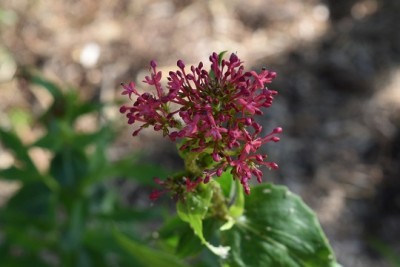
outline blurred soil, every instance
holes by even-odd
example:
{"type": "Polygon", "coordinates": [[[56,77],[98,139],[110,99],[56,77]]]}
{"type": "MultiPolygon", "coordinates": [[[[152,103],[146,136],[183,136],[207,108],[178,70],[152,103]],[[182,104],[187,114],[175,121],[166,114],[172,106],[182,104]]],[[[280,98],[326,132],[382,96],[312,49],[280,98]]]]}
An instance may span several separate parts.
{"type": "MultiPolygon", "coordinates": [[[[400,256],[400,18],[400,1],[394,0],[305,0],[301,1],[255,0],[177,1],[157,0],[119,1],[105,0],[61,1],[29,0],[9,1],[1,0],[0,9],[0,125],[9,126],[9,114],[18,107],[30,112],[36,106],[45,107],[48,103],[47,96],[36,90],[30,97],[19,84],[15,74],[18,67],[32,67],[42,72],[45,77],[79,88],[83,98],[95,101],[121,101],[119,83],[134,80],[139,83],[147,69],[149,60],[155,58],[165,71],[172,68],[179,57],[188,65],[207,60],[209,53],[226,50],[237,53],[249,68],[258,69],[265,66],[278,72],[278,77],[271,87],[281,92],[273,106],[266,113],[264,127],[267,131],[279,125],[285,129],[281,142],[265,148],[280,165],[279,171],[265,173],[268,180],[287,185],[302,196],[317,213],[343,266],[354,267],[392,266],[374,249],[380,241],[400,256]]],[[[156,163],[174,166],[179,165],[171,144],[167,144],[150,131],[136,139],[130,137],[131,129],[127,129],[112,149],[113,156],[144,150],[156,163]]],[[[4,151],[0,151],[0,168],[9,163],[10,159],[4,151]]],[[[110,109],[108,116],[124,122],[117,109],[110,109]]],[[[5,194],[6,185],[0,185],[0,197],[5,194]]],[[[32,133],[25,130],[28,142],[32,133]]]]}

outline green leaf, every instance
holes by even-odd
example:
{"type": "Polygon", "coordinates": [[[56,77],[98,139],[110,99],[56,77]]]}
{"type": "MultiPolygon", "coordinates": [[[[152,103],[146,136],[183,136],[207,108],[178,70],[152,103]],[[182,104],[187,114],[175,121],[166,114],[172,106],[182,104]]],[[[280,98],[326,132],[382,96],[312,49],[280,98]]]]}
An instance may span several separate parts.
{"type": "Polygon", "coordinates": [[[0,138],[4,146],[11,150],[16,158],[21,161],[25,168],[30,171],[34,174],[38,174],[38,171],[28,154],[28,150],[27,148],[22,142],[16,134],[12,132],[6,131],[0,128],[0,138]]]}
{"type": "Polygon", "coordinates": [[[200,253],[201,251],[204,247],[201,242],[200,239],[195,236],[193,231],[188,224],[185,224],[185,226],[180,228],[179,235],[180,233],[178,244],[176,248],[176,253],[179,257],[183,258],[200,253]]]}
{"type": "Polygon", "coordinates": [[[5,257],[1,257],[1,266],[6,267],[21,267],[26,266],[45,267],[49,267],[52,266],[48,264],[43,261],[43,260],[39,258],[39,255],[22,255],[18,256],[6,255],[5,257]]]}
{"type": "Polygon", "coordinates": [[[85,147],[93,143],[104,143],[108,142],[112,140],[111,137],[112,137],[111,132],[108,128],[103,128],[98,131],[91,133],[83,133],[75,134],[73,138],[74,142],[73,143],[74,147],[79,148],[85,147]]]}
{"type": "Polygon", "coordinates": [[[83,177],[84,178],[88,171],[87,158],[83,151],[78,150],[74,149],[66,148],[60,152],[55,155],[51,162],[50,169],[51,174],[63,188],[76,189],[77,185],[82,182],[83,177]]]}
{"type": "Polygon", "coordinates": [[[148,185],[154,185],[153,178],[156,177],[162,177],[167,176],[167,171],[159,166],[157,166],[150,164],[145,164],[135,163],[131,161],[123,160],[116,163],[116,167],[121,167],[121,169],[117,171],[118,175],[124,176],[127,178],[133,178],[137,181],[143,184],[148,185]]]}
{"type": "Polygon", "coordinates": [[[18,168],[14,166],[12,166],[6,169],[0,169],[0,178],[9,180],[31,181],[35,180],[36,179],[31,179],[30,172],[18,168]]]}
{"type": "Polygon", "coordinates": [[[149,185],[154,186],[153,177],[165,177],[169,174],[167,171],[159,166],[154,165],[145,163],[137,163],[137,156],[131,156],[117,161],[112,163],[106,163],[90,173],[85,180],[82,181],[82,185],[86,187],[92,184],[97,183],[104,180],[109,178],[122,177],[134,180],[139,183],[145,185],[149,185]]]}
{"type": "Polygon", "coordinates": [[[233,176],[231,173],[231,169],[233,168],[228,168],[227,170],[222,173],[220,177],[214,178],[216,179],[214,180],[218,182],[225,197],[226,198],[228,199],[232,197],[232,195],[234,188],[233,180],[233,176]]]}
{"type": "Polygon", "coordinates": [[[113,234],[110,230],[112,226],[107,228],[103,227],[92,227],[92,229],[86,229],[83,239],[84,245],[86,249],[93,252],[93,254],[97,254],[97,258],[91,257],[94,262],[93,266],[99,266],[95,263],[99,260],[102,261],[104,266],[111,266],[115,265],[116,260],[119,264],[116,266],[131,266],[144,267],[138,261],[123,249],[118,243],[113,234]],[[116,257],[109,258],[110,253],[116,256],[116,257]]]}
{"type": "Polygon", "coordinates": [[[139,262],[144,266],[152,267],[156,266],[171,267],[188,267],[180,259],[175,256],[171,254],[166,253],[163,251],[156,250],[148,247],[147,245],[143,245],[127,237],[121,233],[114,231],[114,236],[117,242],[120,246],[134,257],[139,262]]]}
{"type": "Polygon", "coordinates": [[[95,218],[105,223],[108,222],[112,223],[115,222],[119,223],[122,222],[132,224],[139,221],[144,222],[160,217],[158,213],[160,210],[155,207],[152,209],[139,210],[128,208],[124,208],[119,207],[111,209],[112,211],[105,213],[95,214],[95,218]]]}
{"type": "Polygon", "coordinates": [[[369,238],[368,242],[378,253],[382,255],[382,257],[394,267],[400,267],[400,255],[396,253],[395,249],[388,244],[376,238],[369,238]]]}
{"type": "Polygon", "coordinates": [[[35,182],[26,184],[19,189],[10,199],[7,203],[7,207],[6,211],[15,217],[19,215],[26,216],[24,217],[28,218],[33,215],[36,218],[48,218],[50,211],[50,207],[51,191],[43,183],[39,182],[35,182]]]}
{"type": "Polygon", "coordinates": [[[234,218],[236,218],[242,215],[244,211],[245,202],[244,191],[242,188],[242,186],[239,180],[236,180],[236,187],[233,188],[236,190],[234,196],[234,200],[232,204],[229,208],[229,215],[233,217],[234,218]]]}
{"type": "Polygon", "coordinates": [[[210,187],[202,187],[200,192],[195,193],[187,195],[187,198],[183,201],[179,201],[177,205],[177,213],[180,218],[185,222],[189,223],[195,234],[195,235],[199,237],[202,243],[208,247],[213,253],[221,257],[221,258],[225,258],[230,248],[220,246],[218,247],[214,246],[208,242],[205,238],[203,234],[203,221],[210,205],[212,197],[212,191],[210,187]]]}
{"type": "Polygon", "coordinates": [[[25,76],[26,74],[32,83],[33,84],[37,85],[45,89],[52,95],[54,99],[59,99],[63,97],[63,95],[60,87],[54,83],[49,80],[45,79],[45,78],[38,75],[31,73],[27,72],[26,71],[25,76]]]}
{"type": "Polygon", "coordinates": [[[229,168],[224,172],[223,172],[221,176],[215,179],[218,183],[226,199],[228,199],[229,209],[229,215],[234,218],[241,216],[244,210],[244,204],[245,202],[244,195],[241,184],[238,179],[235,183],[231,170],[233,168],[229,168]]]}
{"type": "Polygon", "coordinates": [[[218,54],[218,64],[221,66],[224,55],[229,51],[226,50],[221,52],[218,54]]]}
{"type": "MultiPolygon", "coordinates": [[[[205,257],[212,258],[217,264],[218,260],[218,257],[210,251],[205,248],[200,239],[196,237],[193,231],[188,224],[184,223],[186,224],[180,227],[177,232],[179,235],[179,241],[176,250],[177,255],[183,258],[191,257],[196,262],[203,259],[204,261],[205,257]]],[[[217,238],[216,233],[218,233],[218,229],[220,226],[221,222],[213,217],[210,217],[203,220],[203,233],[206,240],[211,240],[217,238]]],[[[210,264],[206,265],[210,267],[210,264]]]]}
{"type": "Polygon", "coordinates": [[[32,144],[31,147],[39,147],[43,148],[56,152],[62,149],[62,143],[63,141],[61,137],[60,139],[60,131],[54,132],[56,131],[54,131],[46,134],[41,137],[32,144]]]}
{"type": "Polygon", "coordinates": [[[99,112],[104,106],[104,104],[96,102],[84,102],[82,103],[77,103],[73,109],[72,111],[71,118],[74,120],[79,117],[86,114],[94,112],[99,112]]]}
{"type": "Polygon", "coordinates": [[[230,267],[256,267],[261,266],[270,267],[292,267],[337,266],[333,252],[325,236],[313,211],[305,205],[299,197],[288,191],[286,187],[267,184],[252,188],[252,193],[246,199],[245,210],[244,215],[238,218],[234,227],[230,230],[221,232],[223,244],[231,246],[231,250],[228,258],[226,262],[230,267]]]}

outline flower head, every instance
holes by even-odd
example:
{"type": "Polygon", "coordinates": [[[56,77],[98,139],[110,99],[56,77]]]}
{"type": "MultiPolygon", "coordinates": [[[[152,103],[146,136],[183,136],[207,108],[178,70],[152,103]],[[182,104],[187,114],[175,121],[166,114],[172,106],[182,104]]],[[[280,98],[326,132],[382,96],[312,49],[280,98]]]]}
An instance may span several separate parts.
{"type": "MultiPolygon", "coordinates": [[[[214,175],[220,176],[223,171],[230,167],[235,179],[239,179],[246,193],[250,193],[249,181],[254,175],[258,182],[262,182],[262,173],[259,168],[262,164],[272,169],[277,169],[277,163],[266,161],[267,155],[258,152],[259,148],[266,143],[280,141],[276,135],[281,133],[282,129],[278,127],[264,137],[260,136],[262,129],[261,125],[255,121],[254,117],[263,114],[264,110],[272,105],[276,91],[268,89],[267,85],[276,77],[276,73],[263,69],[258,73],[254,71],[245,71],[243,64],[236,54],[231,54],[228,60],[222,59],[218,54],[214,53],[210,56],[211,68],[210,72],[205,70],[202,62],[188,70],[182,60],[177,61],[178,70],[169,73],[165,90],[161,84],[162,73],[157,70],[157,65],[155,61],[151,61],[150,76],[146,76],[143,82],[155,87],[155,93],[138,93],[135,83],[123,84],[124,90],[122,94],[136,97],[132,105],[125,105],[119,110],[126,115],[129,124],[134,124],[139,127],[132,134],[137,135],[143,128],[151,126],[157,131],[161,131],[173,141],[182,140],[180,150],[197,154],[197,160],[209,155],[213,162],[202,166],[201,172],[202,180],[206,184],[214,175]]],[[[188,191],[192,190],[200,179],[186,182],[188,191]]],[[[188,171],[198,178],[198,168],[188,171]]],[[[158,197],[158,190],[152,196],[158,197]]]]}

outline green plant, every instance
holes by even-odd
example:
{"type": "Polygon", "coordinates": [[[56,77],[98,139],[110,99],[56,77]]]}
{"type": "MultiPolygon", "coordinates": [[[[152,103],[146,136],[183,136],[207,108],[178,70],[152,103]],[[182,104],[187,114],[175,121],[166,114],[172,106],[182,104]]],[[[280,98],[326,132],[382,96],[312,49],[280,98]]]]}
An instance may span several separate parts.
{"type": "Polygon", "coordinates": [[[263,69],[260,73],[244,71],[242,63],[234,53],[227,62],[223,53],[210,56],[212,62],[210,71],[204,70],[202,62],[188,73],[182,60],[177,63],[179,70],[170,73],[167,93],[162,87],[156,63],[151,61],[151,74],[145,82],[155,87],[157,94],[139,94],[134,83],[124,85],[123,94],[135,97],[134,104],[122,106],[121,112],[126,114],[129,124],[140,124],[134,135],[143,128],[151,126],[176,143],[185,167],[183,171],[170,175],[158,166],[145,165],[136,154],[111,163],[106,155],[119,129],[110,120],[100,125],[92,132],[76,132],[75,123],[84,115],[101,116],[103,104],[81,101],[75,90],[66,90],[47,80],[30,72],[24,72],[23,79],[49,92],[53,100],[52,105],[31,121],[45,128],[45,134],[27,145],[13,130],[0,129],[1,144],[12,153],[15,160],[13,165],[0,171],[0,178],[19,182],[21,187],[0,210],[0,252],[1,266],[49,266],[86,267],[97,266],[180,267],[190,266],[201,267],[322,267],[340,267],[313,211],[298,197],[285,187],[266,183],[253,186],[250,179],[254,177],[262,183],[261,164],[275,170],[279,166],[267,160],[267,155],[258,151],[262,144],[278,142],[282,129],[278,126],[262,138],[262,126],[254,118],[271,105],[276,92],[264,87],[275,77],[275,73],[263,69]],[[128,207],[119,201],[117,189],[111,184],[114,177],[132,178],[142,188],[149,185],[150,178],[166,176],[166,180],[154,179],[160,187],[150,194],[150,202],[160,198],[162,194],[170,194],[176,203],[176,213],[163,205],[155,205],[150,208],[128,207]],[[34,148],[45,150],[52,156],[47,170],[38,170],[28,151],[34,148]],[[159,230],[151,232],[149,224],[159,226],[159,230]]]}
{"type": "Polygon", "coordinates": [[[160,218],[161,207],[147,210],[122,205],[111,179],[117,177],[136,178],[146,178],[134,181],[141,183],[156,175],[163,175],[164,171],[160,168],[139,163],[137,155],[126,157],[111,163],[106,155],[109,147],[117,135],[110,122],[100,125],[92,132],[80,132],[75,130],[76,121],[88,113],[94,118],[101,116],[104,104],[89,102],[80,100],[76,90],[64,89],[32,72],[25,72],[22,78],[30,85],[35,85],[51,94],[53,101],[49,108],[31,120],[38,127],[44,127],[44,135],[26,145],[13,129],[8,130],[0,128],[1,144],[12,153],[15,162],[12,166],[0,170],[0,178],[19,182],[20,188],[0,210],[0,266],[118,266],[141,266],[137,258],[127,253],[118,244],[112,232],[117,230],[138,241],[147,237],[141,234],[141,225],[155,218],[160,218]],[[40,172],[28,152],[34,148],[46,151],[51,157],[49,168],[40,172]]]}
{"type": "Polygon", "coordinates": [[[327,239],[324,234],[313,211],[285,187],[269,184],[263,184],[251,187],[251,179],[255,177],[258,183],[262,183],[263,173],[260,168],[264,166],[275,170],[279,166],[274,162],[269,161],[268,156],[259,150],[262,145],[279,141],[282,128],[277,127],[262,137],[263,127],[255,119],[272,105],[273,98],[279,92],[267,88],[277,74],[264,69],[258,73],[254,71],[245,71],[243,64],[235,53],[225,60],[224,53],[214,53],[210,56],[211,66],[209,71],[205,70],[202,62],[188,70],[182,60],[177,61],[178,70],[169,72],[165,89],[161,82],[162,74],[155,61],[150,61],[150,75],[145,77],[144,83],[154,87],[155,94],[147,92],[140,94],[135,83],[123,84],[123,95],[127,95],[133,104],[122,105],[120,111],[127,116],[128,123],[136,127],[133,133],[134,137],[144,128],[151,127],[175,143],[185,164],[184,171],[156,181],[161,188],[153,191],[150,197],[153,201],[165,193],[171,194],[177,203],[177,213],[180,220],[190,226],[190,230],[181,232],[182,226],[176,226],[162,236],[161,244],[166,237],[173,252],[184,258],[198,256],[204,247],[216,255],[215,264],[225,267],[266,267],[339,266],[327,239]]]}

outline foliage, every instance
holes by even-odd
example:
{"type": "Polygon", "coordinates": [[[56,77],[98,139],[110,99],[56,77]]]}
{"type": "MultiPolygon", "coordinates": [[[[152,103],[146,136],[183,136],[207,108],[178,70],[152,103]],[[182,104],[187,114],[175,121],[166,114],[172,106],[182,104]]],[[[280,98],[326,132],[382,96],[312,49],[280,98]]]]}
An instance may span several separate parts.
{"type": "Polygon", "coordinates": [[[124,251],[113,231],[119,231],[137,240],[147,237],[140,233],[141,225],[160,217],[160,208],[146,209],[129,207],[122,205],[111,179],[120,177],[135,178],[135,182],[143,183],[145,179],[157,175],[163,175],[165,171],[158,167],[138,163],[138,155],[126,157],[111,163],[107,157],[107,149],[116,137],[117,132],[110,126],[111,122],[105,123],[92,132],[86,133],[75,131],[75,124],[83,115],[101,116],[104,104],[81,101],[78,97],[77,91],[63,88],[33,73],[25,73],[25,77],[30,83],[50,93],[53,100],[50,107],[33,120],[35,127],[45,127],[45,134],[30,144],[25,144],[15,131],[15,126],[12,130],[0,129],[1,144],[13,154],[15,162],[12,166],[0,170],[0,179],[19,182],[20,188],[0,210],[0,252],[1,266],[118,266],[142,266],[137,256],[133,257],[124,251]],[[49,167],[46,171],[39,171],[29,153],[33,148],[46,150],[51,156],[49,167]]]}
{"type": "Polygon", "coordinates": [[[122,84],[124,94],[134,103],[123,105],[120,110],[134,128],[133,136],[137,135],[143,128],[152,127],[177,144],[180,155],[184,162],[185,170],[162,180],[156,179],[161,188],[152,192],[151,199],[156,199],[162,194],[168,192],[177,200],[177,216],[189,225],[196,241],[186,238],[187,232],[181,231],[178,245],[176,253],[188,256],[199,252],[199,242],[219,258],[219,262],[223,267],[266,266],[286,266],[290,267],[315,266],[339,266],[315,215],[300,199],[284,187],[267,184],[254,186],[251,194],[250,181],[255,176],[258,183],[262,183],[263,173],[259,167],[264,166],[275,170],[279,166],[274,162],[269,161],[268,156],[259,149],[263,144],[280,142],[281,127],[276,127],[268,134],[263,136],[263,126],[255,119],[269,108],[278,92],[267,87],[277,74],[263,68],[260,72],[244,70],[243,62],[233,53],[226,61],[223,53],[214,53],[209,57],[211,65],[209,71],[204,70],[202,62],[187,69],[182,60],[177,61],[178,70],[168,72],[166,89],[161,82],[162,72],[157,70],[157,64],[153,59],[150,63],[150,75],[145,77],[144,83],[154,87],[154,93],[139,93],[136,83],[122,84]]]}
{"type": "MultiPolygon", "coordinates": [[[[62,266],[71,267],[110,266],[167,267],[171,266],[222,267],[263,266],[302,267],[339,266],[315,215],[302,201],[285,187],[268,184],[253,186],[251,194],[246,180],[254,173],[259,179],[260,170],[249,173],[256,168],[255,163],[262,163],[265,157],[249,154],[257,149],[261,143],[278,140],[269,135],[260,140],[254,135],[251,144],[237,135],[233,138],[244,148],[236,161],[249,157],[239,165],[229,162],[236,150],[220,148],[220,154],[225,153],[223,166],[214,171],[220,158],[206,146],[202,148],[201,153],[181,148],[190,143],[185,137],[178,147],[186,169],[168,177],[166,181],[155,179],[164,189],[152,193],[149,198],[155,200],[162,193],[169,191],[176,201],[176,215],[171,215],[171,209],[158,205],[149,208],[129,207],[122,204],[112,180],[119,177],[133,178],[140,188],[147,186],[151,177],[166,176],[166,172],[158,166],[152,166],[141,163],[137,154],[112,162],[107,157],[107,150],[117,135],[117,127],[112,127],[111,120],[99,125],[96,131],[88,133],[76,131],[75,124],[83,115],[101,116],[104,104],[82,101],[75,90],[66,90],[36,74],[26,73],[25,77],[29,82],[47,91],[53,97],[52,105],[31,121],[44,128],[46,134],[29,144],[24,143],[14,129],[8,130],[0,128],[1,144],[13,154],[15,164],[0,171],[0,178],[20,182],[20,188],[0,210],[0,252],[1,266],[62,266]],[[37,168],[30,152],[32,148],[47,150],[51,156],[49,168],[43,171],[37,168]],[[159,231],[150,232],[148,225],[159,225],[159,231]],[[201,177],[202,171],[214,176],[212,180],[201,177]]],[[[211,81],[220,75],[218,64],[224,64],[222,53],[214,58],[215,64],[210,76],[211,81]]],[[[205,141],[214,145],[221,138],[209,136],[205,141]]],[[[256,131],[260,130],[254,120],[250,120],[256,131]]],[[[195,136],[188,132],[188,140],[194,140],[195,136]]],[[[231,57],[233,64],[238,64],[237,57],[231,57]]],[[[236,124],[240,131],[246,125],[236,124]]],[[[221,130],[221,136],[227,137],[226,131],[221,130]]],[[[180,67],[184,67],[183,62],[177,62],[180,67]]],[[[226,118],[221,114],[221,122],[226,118]]]]}

